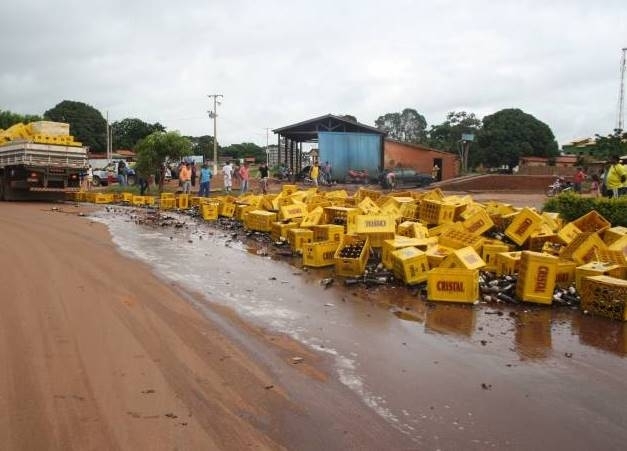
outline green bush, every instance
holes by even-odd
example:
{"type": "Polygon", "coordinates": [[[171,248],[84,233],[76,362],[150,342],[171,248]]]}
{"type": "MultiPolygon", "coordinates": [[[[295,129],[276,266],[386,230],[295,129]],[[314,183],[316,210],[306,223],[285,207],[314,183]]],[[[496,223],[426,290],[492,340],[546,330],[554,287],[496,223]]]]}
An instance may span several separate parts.
{"type": "Polygon", "coordinates": [[[600,197],[596,198],[592,197],[585,197],[572,193],[564,193],[550,199],[543,205],[543,211],[552,212],[558,212],[564,220],[570,222],[580,217],[593,210],[595,210],[612,224],[612,226],[627,226],[627,196],[611,199],[600,197]]]}

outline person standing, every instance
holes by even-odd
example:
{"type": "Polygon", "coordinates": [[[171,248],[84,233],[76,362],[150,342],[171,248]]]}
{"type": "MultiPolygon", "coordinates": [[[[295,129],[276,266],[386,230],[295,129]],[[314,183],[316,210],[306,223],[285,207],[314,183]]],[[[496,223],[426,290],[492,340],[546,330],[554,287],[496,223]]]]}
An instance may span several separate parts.
{"type": "Polygon", "coordinates": [[[318,162],[315,162],[310,171],[310,176],[314,184],[314,186],[318,187],[318,178],[320,174],[319,166],[318,162]]]}
{"type": "Polygon", "coordinates": [[[89,165],[87,170],[86,177],[86,189],[87,191],[91,190],[91,188],[93,184],[93,169],[91,165],[89,165]]]}
{"type": "Polygon", "coordinates": [[[209,165],[205,162],[202,166],[200,172],[200,177],[199,181],[200,185],[199,196],[202,197],[209,197],[210,193],[210,181],[212,176],[212,172],[209,168],[209,165]]]}
{"type": "Polygon", "coordinates": [[[262,191],[263,194],[267,194],[267,190],[269,171],[266,163],[265,162],[260,165],[259,170],[260,184],[262,191]]]}
{"type": "Polygon", "coordinates": [[[573,178],[573,183],[574,191],[579,194],[581,194],[582,186],[583,181],[585,180],[586,176],[581,167],[578,167],[576,172],[573,178]]]}
{"type": "Polygon", "coordinates": [[[240,167],[239,171],[240,185],[240,190],[241,194],[243,194],[247,192],[249,187],[249,170],[248,163],[246,162],[240,167]]]}
{"type": "Polygon", "coordinates": [[[127,172],[126,165],[124,161],[120,161],[119,160],[117,169],[118,177],[119,184],[122,186],[126,186],[127,184],[127,172]]]}
{"type": "Polygon", "coordinates": [[[607,172],[606,186],[611,198],[615,198],[622,194],[622,190],[627,180],[627,171],[620,161],[620,159],[616,154],[610,158],[610,166],[607,172]]]}
{"type": "Polygon", "coordinates": [[[438,181],[440,168],[437,164],[434,164],[433,168],[432,169],[432,178],[435,180],[433,181],[438,181]]]}
{"type": "Polygon", "coordinates": [[[196,165],[195,162],[192,162],[191,167],[191,186],[194,187],[195,187],[197,175],[196,165]]]}
{"type": "Polygon", "coordinates": [[[230,160],[223,166],[222,171],[224,179],[224,191],[228,193],[230,193],[232,188],[232,184],[233,168],[231,164],[230,160]]]}
{"type": "Polygon", "coordinates": [[[189,163],[182,165],[179,174],[179,178],[181,185],[183,194],[189,194],[191,191],[191,168],[189,163]]]}

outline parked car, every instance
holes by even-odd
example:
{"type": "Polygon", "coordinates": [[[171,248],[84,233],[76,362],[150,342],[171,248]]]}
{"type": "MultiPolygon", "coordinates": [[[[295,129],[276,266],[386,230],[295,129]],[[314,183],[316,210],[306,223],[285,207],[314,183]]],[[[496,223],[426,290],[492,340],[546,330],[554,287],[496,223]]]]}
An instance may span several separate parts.
{"type": "Polygon", "coordinates": [[[434,182],[434,179],[431,174],[421,173],[409,168],[396,168],[392,169],[387,169],[382,172],[379,177],[379,181],[383,188],[420,187],[427,186],[434,182]]]}
{"type": "MultiPolygon", "coordinates": [[[[110,179],[115,183],[118,181],[117,168],[117,161],[112,161],[102,168],[93,168],[93,185],[97,187],[98,186],[107,186],[110,179]]],[[[135,182],[135,172],[133,168],[128,166],[128,162],[127,164],[128,169],[127,176],[129,185],[133,185],[135,182]]]]}

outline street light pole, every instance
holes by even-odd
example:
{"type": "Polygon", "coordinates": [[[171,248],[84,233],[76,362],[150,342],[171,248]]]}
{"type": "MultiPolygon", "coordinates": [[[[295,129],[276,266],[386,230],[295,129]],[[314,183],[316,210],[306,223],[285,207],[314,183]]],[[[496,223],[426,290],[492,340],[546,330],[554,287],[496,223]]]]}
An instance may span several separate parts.
{"type": "Polygon", "coordinates": [[[266,165],[269,166],[269,132],[270,128],[266,128],[266,165]]]}
{"type": "Polygon", "coordinates": [[[220,105],[218,98],[223,98],[223,95],[219,94],[208,95],[209,98],[213,98],[213,111],[209,111],[209,117],[213,119],[214,130],[213,157],[214,162],[213,167],[214,174],[218,173],[217,172],[217,165],[218,161],[217,154],[217,106],[220,105]]]}

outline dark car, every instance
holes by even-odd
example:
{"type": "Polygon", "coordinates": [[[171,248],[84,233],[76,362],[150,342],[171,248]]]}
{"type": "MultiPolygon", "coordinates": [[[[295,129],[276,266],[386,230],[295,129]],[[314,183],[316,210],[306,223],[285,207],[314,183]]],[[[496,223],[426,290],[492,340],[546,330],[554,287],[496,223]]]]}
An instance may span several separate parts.
{"type": "Polygon", "coordinates": [[[431,174],[421,173],[409,168],[396,168],[392,169],[387,169],[380,175],[379,180],[382,186],[385,188],[416,187],[420,187],[427,186],[434,182],[434,180],[431,174]]]}

